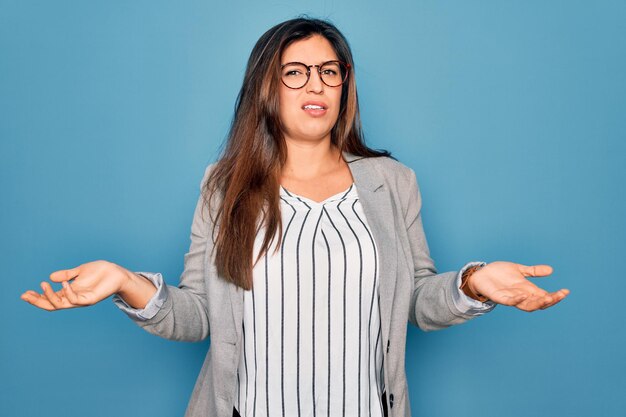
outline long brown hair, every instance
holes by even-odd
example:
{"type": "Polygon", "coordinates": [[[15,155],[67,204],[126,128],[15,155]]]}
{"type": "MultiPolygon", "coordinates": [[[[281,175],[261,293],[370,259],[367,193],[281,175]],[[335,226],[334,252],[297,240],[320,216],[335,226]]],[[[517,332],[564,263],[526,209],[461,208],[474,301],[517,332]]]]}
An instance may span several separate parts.
{"type": "MultiPolygon", "coordinates": [[[[248,61],[243,83],[236,102],[234,116],[222,155],[211,171],[202,190],[205,203],[209,209],[213,198],[217,195],[218,210],[211,220],[215,226],[212,237],[215,243],[215,262],[218,274],[227,280],[245,289],[252,289],[252,270],[254,265],[269,248],[278,230],[277,250],[282,242],[282,226],[279,199],[280,176],[288,155],[279,114],[280,61],[284,50],[295,41],[308,38],[316,34],[323,36],[331,43],[339,59],[354,68],[352,54],[346,39],[334,25],[327,21],[305,17],[299,17],[276,25],[263,34],[254,46],[248,61]],[[257,258],[252,262],[255,238],[261,226],[265,226],[265,237],[257,258]]],[[[390,152],[373,150],[365,145],[362,132],[355,79],[353,71],[342,87],[341,106],[337,121],[331,132],[331,142],[340,150],[364,157],[390,156],[390,152]]]]}

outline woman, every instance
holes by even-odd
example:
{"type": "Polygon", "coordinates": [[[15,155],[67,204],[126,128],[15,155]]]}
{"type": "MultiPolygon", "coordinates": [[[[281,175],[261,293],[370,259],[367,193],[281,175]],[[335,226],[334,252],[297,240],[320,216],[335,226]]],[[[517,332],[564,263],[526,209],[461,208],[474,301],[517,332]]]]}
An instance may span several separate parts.
{"type": "Polygon", "coordinates": [[[457,272],[437,274],[429,254],[420,216],[421,200],[414,172],[384,153],[367,148],[362,138],[352,56],[345,38],[330,22],[300,17],[274,26],[261,37],[251,53],[225,151],[219,161],[206,169],[191,229],[191,245],[178,287],[165,285],[160,273],[135,273],[103,260],[52,273],[50,279],[64,286],[56,293],[46,281],[42,283],[43,295],[29,290],[21,298],[39,308],[53,310],[91,305],[114,294],[113,301],[146,331],[169,339],[195,341],[211,336],[211,343],[185,416],[301,416],[410,416],[404,363],[407,319],[427,331],[465,322],[494,308],[496,304],[510,305],[526,311],[548,308],[563,299],[569,291],[545,292],[525,277],[550,275],[552,269],[547,265],[527,266],[506,262],[470,262],[457,272]]]}

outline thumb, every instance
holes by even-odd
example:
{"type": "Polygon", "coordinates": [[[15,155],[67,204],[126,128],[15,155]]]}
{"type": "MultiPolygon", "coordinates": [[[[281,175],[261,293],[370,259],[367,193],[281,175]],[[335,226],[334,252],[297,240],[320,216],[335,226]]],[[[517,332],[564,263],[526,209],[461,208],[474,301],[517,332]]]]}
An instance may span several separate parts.
{"type": "Polygon", "coordinates": [[[540,264],[540,265],[525,266],[520,264],[519,267],[520,272],[525,276],[539,277],[543,277],[552,274],[553,270],[552,266],[540,264]]]}
{"type": "Polygon", "coordinates": [[[68,281],[76,277],[80,274],[81,267],[79,266],[71,269],[59,270],[54,272],[50,274],[50,279],[55,282],[68,281]]]}

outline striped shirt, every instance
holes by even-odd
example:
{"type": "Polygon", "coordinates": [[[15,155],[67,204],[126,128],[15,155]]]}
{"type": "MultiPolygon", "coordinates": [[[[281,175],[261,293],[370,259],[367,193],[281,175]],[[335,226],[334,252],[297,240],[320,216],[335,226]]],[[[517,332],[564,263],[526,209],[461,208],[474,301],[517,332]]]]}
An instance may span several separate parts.
{"type": "MultiPolygon", "coordinates": [[[[243,347],[238,368],[235,407],[242,416],[254,417],[271,416],[364,416],[383,417],[381,398],[384,388],[382,369],[383,358],[378,293],[378,258],[377,249],[358,197],[356,186],[352,184],[348,189],[321,202],[316,202],[288,191],[281,186],[280,191],[283,237],[281,246],[275,253],[272,245],[268,255],[260,258],[253,270],[253,289],[244,293],[243,347]]],[[[254,260],[259,252],[264,235],[262,229],[255,239],[254,260]]]]}

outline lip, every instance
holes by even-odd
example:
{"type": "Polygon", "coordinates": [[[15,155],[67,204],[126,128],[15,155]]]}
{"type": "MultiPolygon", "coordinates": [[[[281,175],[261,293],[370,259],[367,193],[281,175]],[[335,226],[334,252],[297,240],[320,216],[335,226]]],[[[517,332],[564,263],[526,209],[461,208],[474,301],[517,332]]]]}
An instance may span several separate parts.
{"type": "Polygon", "coordinates": [[[314,105],[319,106],[323,108],[323,110],[327,110],[328,109],[328,105],[326,103],[319,101],[308,101],[304,103],[303,104],[301,107],[303,110],[305,106],[310,105],[314,105]]]}
{"type": "Polygon", "coordinates": [[[328,109],[328,105],[326,103],[319,101],[306,101],[301,107],[307,114],[313,117],[321,117],[325,115],[328,109]],[[322,107],[322,109],[306,109],[304,108],[308,105],[314,105],[322,107]]]}

